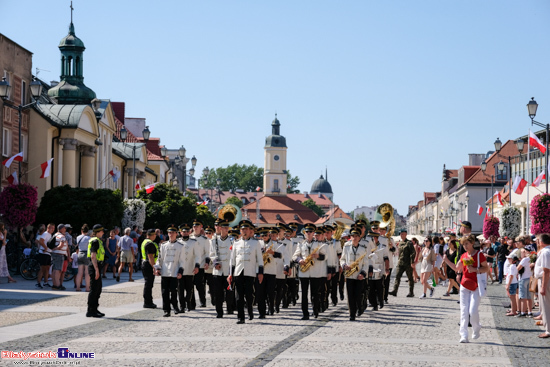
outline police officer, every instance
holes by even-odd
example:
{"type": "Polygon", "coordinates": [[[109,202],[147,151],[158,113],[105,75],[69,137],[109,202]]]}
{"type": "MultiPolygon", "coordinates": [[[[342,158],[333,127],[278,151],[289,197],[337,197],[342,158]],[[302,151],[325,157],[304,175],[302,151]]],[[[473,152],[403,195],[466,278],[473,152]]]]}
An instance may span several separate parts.
{"type": "Polygon", "coordinates": [[[244,324],[244,310],[245,296],[249,316],[249,320],[253,320],[253,301],[254,283],[256,276],[260,284],[263,282],[263,258],[260,243],[253,237],[254,231],[254,226],[250,220],[243,220],[239,223],[241,238],[233,244],[233,249],[231,253],[231,271],[227,280],[230,285],[234,278],[237,295],[237,302],[238,320],[237,324],[244,324]]]}
{"type": "Polygon", "coordinates": [[[413,271],[414,261],[416,256],[416,252],[414,246],[411,241],[407,240],[407,230],[403,228],[400,232],[401,239],[398,244],[398,253],[399,251],[398,266],[394,286],[393,291],[388,293],[393,296],[397,296],[397,292],[403,272],[406,272],[408,280],[409,286],[409,293],[406,297],[414,297],[414,288],[413,271]]]}
{"type": "Polygon", "coordinates": [[[105,231],[102,225],[96,224],[93,228],[93,237],[89,240],[88,245],[87,256],[89,260],[88,271],[90,278],[90,291],[88,295],[88,307],[86,317],[97,317],[95,318],[106,316],[102,313],[98,310],[98,304],[102,289],[102,279],[100,271],[103,267],[103,263],[105,258],[105,249],[102,240],[100,239],[104,234],[105,231]]]}
{"type": "Polygon", "coordinates": [[[348,299],[348,305],[350,317],[350,321],[355,321],[356,316],[360,316],[362,313],[362,298],[364,282],[362,281],[367,277],[368,265],[368,259],[366,250],[363,246],[359,246],[361,235],[361,231],[359,227],[355,227],[351,229],[351,240],[345,244],[339,262],[343,270],[342,277],[349,271],[351,266],[357,266],[357,270],[352,274],[348,274],[346,280],[348,299]]]}
{"type": "Polygon", "coordinates": [[[179,227],[181,236],[178,240],[183,246],[180,257],[181,263],[183,268],[182,277],[178,281],[178,296],[180,304],[179,310],[183,313],[185,312],[185,307],[190,305],[192,297],[194,275],[198,273],[200,265],[200,251],[198,248],[198,241],[189,237],[190,225],[184,224],[179,227]]]}
{"type": "Polygon", "coordinates": [[[143,308],[157,308],[157,305],[153,303],[152,291],[155,277],[154,272],[154,267],[158,257],[159,249],[158,244],[154,242],[156,235],[155,229],[149,229],[147,232],[147,238],[143,242],[141,248],[142,262],[142,272],[144,279],[144,286],[143,293],[144,303],[143,308]]]}
{"type": "Polygon", "coordinates": [[[169,240],[162,243],[160,249],[158,258],[155,265],[156,275],[161,275],[161,291],[163,302],[164,317],[171,317],[171,307],[173,307],[176,315],[180,312],[178,307],[177,294],[178,279],[182,279],[183,269],[183,265],[181,259],[181,253],[183,246],[177,239],[177,229],[175,225],[170,225],[167,230],[169,240]]]}
{"type": "Polygon", "coordinates": [[[229,227],[229,223],[222,219],[218,219],[215,223],[216,232],[220,234],[214,235],[210,242],[210,257],[213,264],[213,287],[215,295],[215,302],[217,318],[223,318],[223,303],[225,298],[227,314],[233,314],[235,306],[234,303],[234,291],[227,281],[227,277],[230,271],[230,257],[233,244],[233,240],[228,236],[229,227]]]}

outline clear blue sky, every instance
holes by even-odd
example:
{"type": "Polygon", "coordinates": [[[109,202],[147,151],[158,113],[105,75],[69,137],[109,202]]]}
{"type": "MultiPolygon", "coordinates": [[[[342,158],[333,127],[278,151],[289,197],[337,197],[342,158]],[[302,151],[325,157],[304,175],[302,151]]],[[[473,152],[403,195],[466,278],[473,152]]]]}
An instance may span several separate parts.
{"type": "MultiPolygon", "coordinates": [[[[85,42],[84,68],[85,82],[100,98],[126,102],[126,117],[145,117],[153,134],[171,149],[184,145],[188,154],[198,157],[197,173],[205,166],[218,167],[235,163],[263,165],[263,143],[271,131],[270,124],[277,112],[288,147],[288,170],[301,179],[300,191],[309,191],[313,181],[328,169],[336,203],[348,212],[358,206],[390,202],[402,214],[422,197],[423,191],[439,191],[443,164],[455,169],[467,163],[468,153],[486,153],[498,136],[503,141],[527,134],[530,122],[525,105],[533,95],[539,103],[538,121],[550,122],[550,2],[545,0],[427,1],[139,1],[75,0],[74,19],[76,34],[85,42]]],[[[67,34],[70,21],[69,1],[0,0],[0,32],[34,53],[32,66],[52,71],[39,73],[43,80],[59,80],[60,58],[57,44],[67,34]]]]}

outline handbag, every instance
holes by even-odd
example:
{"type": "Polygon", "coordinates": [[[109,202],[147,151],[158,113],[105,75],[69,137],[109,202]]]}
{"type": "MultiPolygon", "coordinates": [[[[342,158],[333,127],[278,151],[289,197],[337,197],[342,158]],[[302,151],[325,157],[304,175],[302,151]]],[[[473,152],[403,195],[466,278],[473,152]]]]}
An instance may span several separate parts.
{"type": "MultiPolygon", "coordinates": [[[[479,274],[478,272],[477,276],[478,288],[480,296],[480,297],[484,297],[486,295],[487,291],[487,273],[483,273],[479,274]]],[[[477,254],[477,258],[478,270],[480,266],[479,250],[477,254]]]]}
{"type": "Polygon", "coordinates": [[[531,276],[529,280],[529,291],[536,294],[537,292],[538,294],[538,283],[537,279],[533,276],[531,276]]]}

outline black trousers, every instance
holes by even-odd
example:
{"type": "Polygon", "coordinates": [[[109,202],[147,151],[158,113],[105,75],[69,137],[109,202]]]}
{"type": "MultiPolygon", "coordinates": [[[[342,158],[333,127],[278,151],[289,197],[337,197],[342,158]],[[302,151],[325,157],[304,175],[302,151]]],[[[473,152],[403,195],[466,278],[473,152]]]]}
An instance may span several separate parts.
{"type": "Polygon", "coordinates": [[[98,262],[99,276],[97,280],[95,279],[96,275],[95,268],[90,260],[88,267],[88,272],[90,276],[90,291],[88,295],[88,310],[86,311],[93,313],[98,311],[99,301],[100,296],[102,291],[102,282],[101,271],[103,267],[103,262],[98,262]]]}
{"type": "Polygon", "coordinates": [[[238,319],[243,320],[245,317],[244,312],[245,296],[249,316],[252,317],[253,315],[254,289],[254,282],[257,277],[252,277],[244,276],[244,271],[242,274],[235,277],[235,285],[236,289],[237,303],[238,319]]]}
{"type": "Polygon", "coordinates": [[[234,302],[235,295],[234,294],[234,290],[228,290],[228,284],[226,276],[218,276],[214,275],[212,280],[213,290],[215,297],[215,301],[216,311],[218,316],[223,316],[223,303],[225,299],[226,304],[226,308],[228,313],[232,313],[235,307],[234,302]]]}
{"type": "Polygon", "coordinates": [[[320,291],[321,311],[321,313],[325,311],[328,305],[328,295],[330,287],[330,281],[325,278],[324,279],[324,280],[320,286],[319,293],[320,291]]]}
{"type": "Polygon", "coordinates": [[[175,277],[161,277],[161,291],[163,302],[163,311],[170,311],[172,305],[175,309],[178,307],[177,298],[177,291],[178,279],[175,277]]]}
{"type": "Polygon", "coordinates": [[[143,292],[144,304],[149,305],[153,304],[152,289],[153,289],[155,276],[151,265],[148,261],[143,263],[142,268],[142,272],[145,282],[143,292]]]}
{"type": "Polygon", "coordinates": [[[275,299],[276,279],[276,275],[270,274],[264,274],[262,283],[260,283],[256,277],[256,296],[258,304],[258,312],[260,316],[266,316],[266,302],[270,312],[274,311],[275,299]]]}
{"type": "Polygon", "coordinates": [[[204,275],[203,285],[206,287],[206,285],[208,286],[208,290],[210,295],[212,305],[215,306],[216,302],[215,301],[215,297],[214,284],[213,275],[214,274],[205,272],[204,275]]]}
{"type": "Polygon", "coordinates": [[[381,278],[376,280],[372,279],[369,280],[369,301],[371,305],[375,308],[379,306],[383,307],[384,303],[384,288],[383,279],[381,278]]]}
{"type": "MultiPolygon", "coordinates": [[[[205,289],[204,280],[204,269],[200,268],[198,273],[194,275],[194,284],[197,291],[199,295],[199,300],[201,305],[205,305],[206,303],[205,289]]],[[[192,296],[193,300],[193,306],[196,306],[194,291],[192,296]]]]}
{"type": "Polygon", "coordinates": [[[296,298],[297,287],[296,278],[294,277],[289,277],[287,276],[285,280],[286,284],[285,292],[283,296],[283,308],[287,308],[289,305],[294,303],[296,298]]]}
{"type": "Polygon", "coordinates": [[[395,280],[393,292],[397,293],[397,291],[399,287],[401,278],[404,272],[405,272],[409,281],[409,292],[410,294],[414,294],[414,285],[413,274],[413,270],[411,266],[404,267],[400,266],[398,266],[395,280]]]}
{"type": "Polygon", "coordinates": [[[346,281],[346,285],[348,297],[348,303],[349,313],[351,318],[355,318],[357,311],[361,309],[363,305],[362,304],[363,300],[362,299],[364,284],[364,280],[349,279],[349,277],[346,281]]]}
{"type": "Polygon", "coordinates": [[[340,276],[338,285],[339,289],[340,298],[343,299],[344,296],[345,280],[346,279],[344,274],[339,272],[340,276]]]}
{"type": "Polygon", "coordinates": [[[334,305],[338,303],[338,288],[340,280],[340,277],[344,277],[343,276],[338,270],[334,275],[333,273],[330,283],[330,291],[331,301],[334,305]]]}
{"type": "Polygon", "coordinates": [[[367,278],[361,281],[362,282],[363,282],[362,292],[361,303],[361,309],[363,312],[366,308],[368,304],[368,298],[370,290],[370,280],[367,278]]]}
{"type": "Polygon", "coordinates": [[[321,285],[323,285],[326,278],[300,278],[300,282],[302,291],[302,308],[303,316],[309,317],[309,313],[308,292],[310,289],[313,306],[313,312],[316,317],[319,314],[321,301],[320,296],[320,289],[321,285]]]}
{"type": "Polygon", "coordinates": [[[384,299],[387,303],[388,299],[389,290],[391,274],[393,269],[391,267],[389,270],[389,274],[384,277],[384,299]]]}
{"type": "Polygon", "coordinates": [[[275,308],[276,312],[279,312],[279,309],[282,301],[286,294],[287,286],[287,280],[285,279],[276,279],[276,291],[275,308]]]}
{"type": "Polygon", "coordinates": [[[193,291],[193,287],[194,275],[184,275],[178,280],[177,287],[179,302],[180,306],[180,310],[183,310],[191,304],[192,295],[193,291]]]}

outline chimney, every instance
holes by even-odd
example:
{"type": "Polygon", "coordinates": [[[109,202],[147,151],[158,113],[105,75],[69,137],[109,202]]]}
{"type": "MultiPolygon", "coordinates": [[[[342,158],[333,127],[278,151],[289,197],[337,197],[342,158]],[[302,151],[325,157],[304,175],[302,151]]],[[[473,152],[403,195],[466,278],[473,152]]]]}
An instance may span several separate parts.
{"type": "Polygon", "coordinates": [[[308,196],[308,192],[304,192],[304,197],[307,198],[308,196]]]}

